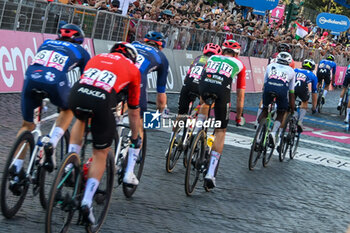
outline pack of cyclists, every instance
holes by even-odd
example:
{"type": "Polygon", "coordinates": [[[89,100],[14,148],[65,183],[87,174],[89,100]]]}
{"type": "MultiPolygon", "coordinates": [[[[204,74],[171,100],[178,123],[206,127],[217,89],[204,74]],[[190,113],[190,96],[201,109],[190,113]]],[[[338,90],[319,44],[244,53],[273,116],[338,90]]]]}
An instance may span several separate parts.
{"type": "MultiPolygon", "coordinates": [[[[56,121],[56,127],[50,135],[50,141],[44,145],[45,156],[44,167],[51,173],[56,166],[55,147],[75,116],[76,120],[72,128],[68,152],[80,153],[85,124],[84,116],[79,115],[78,108],[92,110],[91,130],[93,141],[92,161],[88,173],[84,195],[80,205],[82,215],[87,222],[94,225],[95,219],[91,205],[106,165],[106,158],[114,137],[116,125],[113,111],[120,100],[120,93],[127,93],[128,113],[131,130],[129,156],[123,180],[127,184],[138,186],[139,182],[133,171],[141,146],[143,127],[142,120],[143,114],[147,109],[147,74],[157,71],[157,95],[156,100],[157,110],[163,111],[167,103],[166,86],[169,64],[162,50],[165,46],[164,36],[159,32],[151,31],[146,34],[143,42],[117,42],[108,53],[103,53],[90,58],[89,54],[80,46],[84,40],[84,32],[75,24],[66,24],[60,28],[57,40],[46,40],[39,48],[31,64],[26,71],[22,93],[21,104],[23,123],[17,135],[34,129],[33,115],[34,109],[40,105],[31,95],[33,88],[46,91],[51,102],[61,109],[59,116],[56,121]],[[82,72],[81,77],[71,89],[66,73],[78,66],[82,72]]],[[[246,67],[239,58],[241,47],[239,43],[233,40],[227,40],[221,45],[210,43],[204,47],[203,54],[194,59],[187,73],[179,98],[178,115],[188,114],[192,93],[199,97],[201,105],[197,118],[198,121],[205,121],[208,114],[206,99],[214,97],[214,109],[215,119],[221,122],[220,127],[215,128],[215,137],[210,155],[209,167],[204,179],[208,188],[214,188],[216,184],[216,170],[223,151],[226,129],[229,121],[232,83],[236,79],[237,90],[236,115],[236,125],[240,126],[244,124],[243,112],[246,82],[246,67]]],[[[277,130],[282,127],[285,111],[295,111],[295,98],[301,98],[301,107],[298,124],[301,128],[307,110],[310,93],[312,97],[312,112],[316,109],[317,87],[324,81],[325,85],[324,98],[337,68],[332,55],[328,55],[318,64],[317,77],[313,72],[316,65],[312,59],[303,60],[301,68],[294,69],[294,63],[288,44],[282,44],[278,48],[278,52],[272,59],[266,70],[262,98],[262,107],[258,114],[257,122],[267,115],[267,107],[276,97],[277,109],[277,117],[269,137],[275,145],[278,141],[277,130]]],[[[17,175],[21,171],[24,158],[20,157],[14,162],[17,175]]],[[[350,81],[350,72],[349,65],[344,84],[343,94],[350,81]]],[[[349,103],[345,121],[349,122],[350,105],[349,103]]]]}

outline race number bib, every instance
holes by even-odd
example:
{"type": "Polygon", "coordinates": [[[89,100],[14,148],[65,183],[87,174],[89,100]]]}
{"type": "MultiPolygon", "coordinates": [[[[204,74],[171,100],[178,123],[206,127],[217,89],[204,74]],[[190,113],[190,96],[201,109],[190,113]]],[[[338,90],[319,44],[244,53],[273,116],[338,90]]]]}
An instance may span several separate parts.
{"type": "Polygon", "coordinates": [[[218,70],[220,66],[221,62],[219,62],[209,61],[207,64],[206,71],[209,73],[216,73],[218,70]]]}
{"type": "Polygon", "coordinates": [[[200,79],[203,69],[203,67],[201,66],[194,66],[193,68],[192,66],[189,77],[192,78],[196,79],[200,79]]]}
{"type": "Polygon", "coordinates": [[[138,67],[136,68],[140,68],[145,60],[145,57],[139,54],[138,55],[136,60],[136,64],[134,64],[138,67]]]}
{"type": "Polygon", "coordinates": [[[54,51],[46,50],[42,50],[36,54],[32,62],[32,64],[39,64],[47,67],[51,67],[56,69],[59,71],[63,71],[68,59],[68,57],[54,51]]]}
{"type": "Polygon", "coordinates": [[[115,83],[117,79],[117,76],[112,72],[107,70],[103,70],[101,71],[98,69],[94,68],[90,68],[84,72],[83,77],[80,81],[81,84],[86,84],[101,88],[110,93],[112,90],[115,83]]]}
{"type": "Polygon", "coordinates": [[[233,67],[227,63],[224,62],[222,65],[220,70],[219,73],[220,74],[224,75],[229,78],[230,77],[231,77],[233,69],[233,67]]]}

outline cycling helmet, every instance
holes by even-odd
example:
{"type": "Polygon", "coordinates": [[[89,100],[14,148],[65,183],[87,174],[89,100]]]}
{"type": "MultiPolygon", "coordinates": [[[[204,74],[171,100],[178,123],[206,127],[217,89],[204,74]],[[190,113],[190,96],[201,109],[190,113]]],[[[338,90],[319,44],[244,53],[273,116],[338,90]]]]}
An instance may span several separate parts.
{"type": "Polygon", "coordinates": [[[69,38],[73,43],[82,44],[84,40],[84,35],[85,37],[83,30],[78,26],[74,24],[65,24],[59,29],[58,38],[58,39],[62,39],[69,38]]]}
{"type": "Polygon", "coordinates": [[[119,42],[118,42],[111,48],[110,53],[112,53],[117,52],[122,54],[129,59],[134,63],[136,63],[136,58],[137,60],[138,53],[135,47],[131,44],[127,42],[123,42],[121,41],[119,42]]]}
{"type": "Polygon", "coordinates": [[[282,52],[286,52],[290,53],[290,45],[285,43],[282,43],[278,45],[277,49],[279,53],[282,52]]]}
{"type": "Polygon", "coordinates": [[[291,55],[287,52],[281,52],[277,55],[276,59],[277,63],[285,65],[289,65],[293,60],[291,55]]]}
{"type": "Polygon", "coordinates": [[[308,70],[313,71],[315,68],[315,62],[311,59],[305,59],[302,64],[302,68],[304,68],[308,70]]]}
{"type": "Polygon", "coordinates": [[[159,32],[153,31],[149,31],[145,36],[144,41],[147,42],[153,42],[160,46],[164,48],[165,47],[165,43],[163,34],[159,32]]]}
{"type": "Polygon", "coordinates": [[[237,41],[233,40],[228,40],[224,41],[224,42],[222,46],[222,50],[224,51],[225,50],[232,50],[236,53],[238,54],[240,53],[240,49],[241,47],[239,43],[237,41]]]}
{"type": "Polygon", "coordinates": [[[326,60],[334,61],[335,59],[335,57],[333,55],[329,54],[326,58],[326,60]]]}
{"type": "Polygon", "coordinates": [[[216,55],[220,55],[222,52],[222,50],[220,46],[216,44],[211,43],[207,43],[209,44],[206,44],[203,50],[203,53],[204,55],[208,53],[212,53],[216,55]]]}

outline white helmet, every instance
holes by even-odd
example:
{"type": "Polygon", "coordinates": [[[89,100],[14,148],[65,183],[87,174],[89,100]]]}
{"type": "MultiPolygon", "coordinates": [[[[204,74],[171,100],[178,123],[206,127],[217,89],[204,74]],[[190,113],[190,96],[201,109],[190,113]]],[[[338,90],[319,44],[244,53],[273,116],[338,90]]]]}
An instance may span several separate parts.
{"type": "Polygon", "coordinates": [[[290,64],[293,60],[291,54],[290,54],[287,52],[281,52],[277,55],[276,59],[277,63],[285,65],[290,65],[290,64]]]}

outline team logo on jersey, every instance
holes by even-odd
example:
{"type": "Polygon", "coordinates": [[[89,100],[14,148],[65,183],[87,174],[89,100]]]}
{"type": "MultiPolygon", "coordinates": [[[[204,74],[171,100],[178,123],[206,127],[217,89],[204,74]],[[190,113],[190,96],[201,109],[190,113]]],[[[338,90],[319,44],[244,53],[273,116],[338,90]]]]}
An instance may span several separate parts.
{"type": "Polygon", "coordinates": [[[31,75],[32,79],[38,79],[42,77],[42,75],[38,73],[34,73],[32,74],[31,75]]]}
{"type": "Polygon", "coordinates": [[[47,72],[45,76],[46,79],[51,82],[54,81],[55,77],[56,77],[54,73],[50,72],[47,72]]]}
{"type": "Polygon", "coordinates": [[[143,115],[144,120],[143,125],[145,129],[160,129],[161,127],[161,112],[160,114],[158,110],[155,112],[144,112],[144,117],[143,115]]]}

